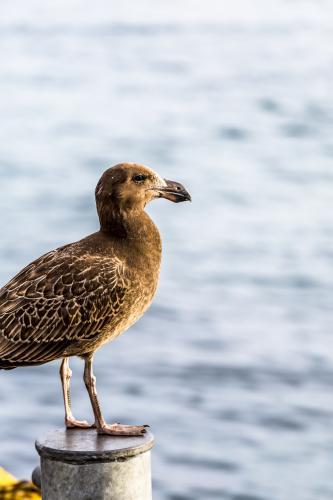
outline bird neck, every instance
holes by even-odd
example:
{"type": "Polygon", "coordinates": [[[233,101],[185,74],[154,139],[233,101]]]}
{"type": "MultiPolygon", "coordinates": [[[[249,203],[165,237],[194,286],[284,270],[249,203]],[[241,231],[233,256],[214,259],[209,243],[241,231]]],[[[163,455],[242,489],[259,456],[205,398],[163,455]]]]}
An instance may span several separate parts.
{"type": "Polygon", "coordinates": [[[101,229],[102,232],[117,238],[132,239],[146,239],[150,235],[159,234],[155,225],[151,219],[143,209],[133,210],[108,209],[107,213],[99,213],[101,229]]]}

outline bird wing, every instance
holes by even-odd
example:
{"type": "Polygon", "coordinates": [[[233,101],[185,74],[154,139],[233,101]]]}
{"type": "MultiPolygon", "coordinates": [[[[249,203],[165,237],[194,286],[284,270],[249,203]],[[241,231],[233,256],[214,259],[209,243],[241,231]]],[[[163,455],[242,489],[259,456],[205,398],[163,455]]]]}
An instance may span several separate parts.
{"type": "Polygon", "coordinates": [[[75,255],[63,247],[46,254],[27,266],[0,290],[0,368],[3,363],[26,364],[44,362],[60,357],[68,345],[76,341],[91,340],[100,333],[102,329],[117,313],[123,302],[128,286],[128,280],[124,263],[116,257],[112,258],[99,255],[75,255]]]}

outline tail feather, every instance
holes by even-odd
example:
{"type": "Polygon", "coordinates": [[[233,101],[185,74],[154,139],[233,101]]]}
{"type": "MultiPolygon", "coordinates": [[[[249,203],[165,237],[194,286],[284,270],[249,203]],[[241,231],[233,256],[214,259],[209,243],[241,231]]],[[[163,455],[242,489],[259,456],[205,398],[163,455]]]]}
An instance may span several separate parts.
{"type": "Polygon", "coordinates": [[[20,367],[36,366],[40,365],[45,364],[45,361],[33,362],[12,362],[8,360],[2,359],[0,359],[0,370],[11,370],[20,367]]]}

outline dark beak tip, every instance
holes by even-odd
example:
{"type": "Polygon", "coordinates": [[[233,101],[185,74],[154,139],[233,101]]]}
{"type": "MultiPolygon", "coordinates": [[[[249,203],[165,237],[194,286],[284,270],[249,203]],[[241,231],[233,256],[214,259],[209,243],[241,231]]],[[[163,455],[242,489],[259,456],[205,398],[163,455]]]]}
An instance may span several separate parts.
{"type": "Polygon", "coordinates": [[[183,185],[175,181],[170,181],[172,180],[165,179],[167,186],[164,190],[164,194],[168,193],[173,197],[168,199],[172,199],[175,203],[180,202],[188,201],[192,202],[192,200],[191,196],[187,190],[185,189],[183,185]]]}
{"type": "Polygon", "coordinates": [[[189,192],[184,188],[183,189],[183,190],[179,192],[179,194],[183,199],[180,201],[187,201],[192,202],[192,198],[189,192]]]}

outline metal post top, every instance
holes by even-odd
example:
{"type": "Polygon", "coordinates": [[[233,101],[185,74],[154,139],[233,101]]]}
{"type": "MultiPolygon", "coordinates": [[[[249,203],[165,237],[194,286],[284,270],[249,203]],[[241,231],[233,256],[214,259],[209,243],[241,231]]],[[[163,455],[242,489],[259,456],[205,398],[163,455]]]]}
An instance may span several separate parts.
{"type": "Polygon", "coordinates": [[[154,438],[152,433],[148,430],[144,435],[136,437],[118,436],[98,435],[95,429],[53,429],[37,440],[35,444],[38,452],[41,457],[57,461],[76,464],[80,464],[96,462],[101,462],[124,461],[132,457],[143,453],[151,449],[154,444],[154,438]]]}

